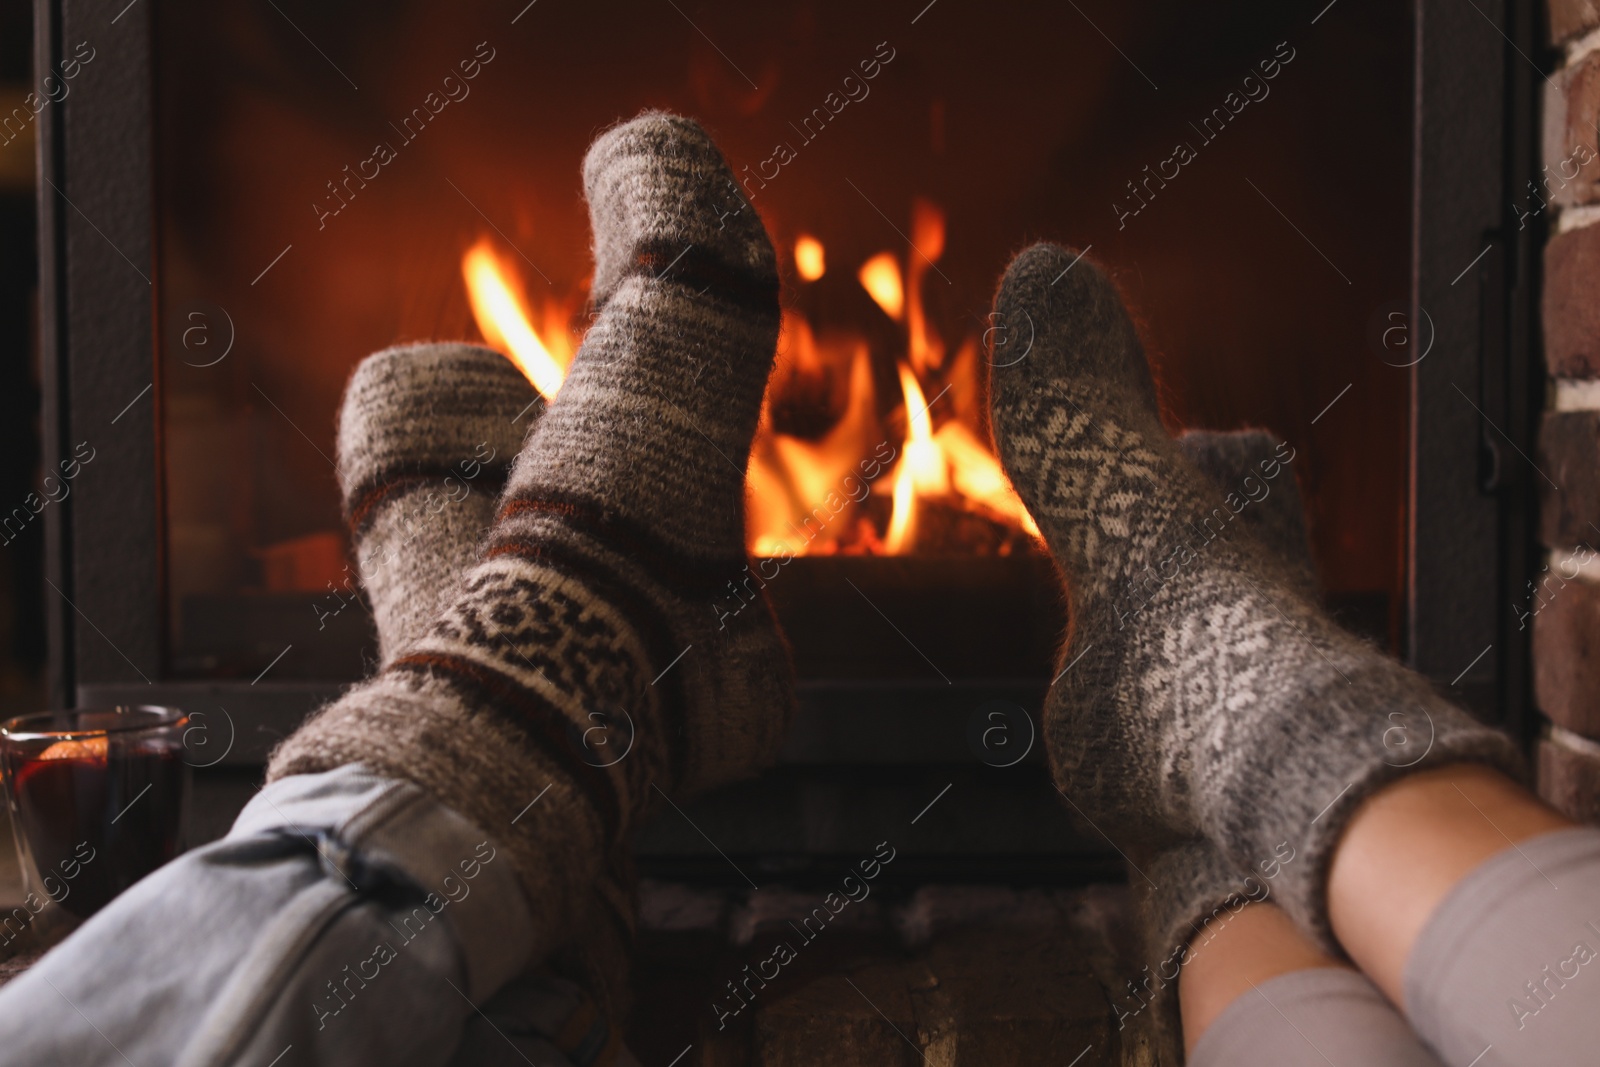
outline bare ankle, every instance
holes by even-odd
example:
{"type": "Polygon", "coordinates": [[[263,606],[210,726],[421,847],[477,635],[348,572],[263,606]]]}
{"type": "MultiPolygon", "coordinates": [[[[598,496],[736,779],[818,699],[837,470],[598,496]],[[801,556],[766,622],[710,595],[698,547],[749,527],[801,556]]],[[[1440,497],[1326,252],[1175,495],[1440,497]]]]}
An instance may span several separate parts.
{"type": "Polygon", "coordinates": [[[1315,968],[1348,966],[1325,953],[1298,928],[1285,912],[1270,903],[1248,904],[1207,938],[1198,937],[1187,946],[1178,988],[1185,1050],[1190,1053],[1202,1034],[1240,996],[1263,983],[1286,974],[1315,968]]]}
{"type": "Polygon", "coordinates": [[[1410,949],[1433,911],[1462,878],[1488,858],[1529,838],[1574,826],[1506,775],[1490,767],[1473,764],[1452,764],[1407,776],[1374,793],[1352,816],[1334,853],[1328,876],[1329,915],[1334,931],[1347,952],[1393,1001],[1401,1003],[1401,980],[1410,949]]]}

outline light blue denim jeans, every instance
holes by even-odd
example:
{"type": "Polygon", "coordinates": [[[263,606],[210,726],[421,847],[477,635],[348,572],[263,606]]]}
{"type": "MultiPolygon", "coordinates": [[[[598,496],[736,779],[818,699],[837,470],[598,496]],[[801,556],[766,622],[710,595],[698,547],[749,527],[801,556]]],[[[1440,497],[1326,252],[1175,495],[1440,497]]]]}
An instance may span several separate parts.
{"type": "Polygon", "coordinates": [[[376,776],[357,765],[329,772],[284,778],[256,793],[224,839],[187,853],[134,885],[0,992],[0,1064],[141,1067],[505,1064],[570,1067],[634,1062],[574,984],[527,967],[532,935],[529,906],[507,856],[485,833],[411,784],[376,776]]]}

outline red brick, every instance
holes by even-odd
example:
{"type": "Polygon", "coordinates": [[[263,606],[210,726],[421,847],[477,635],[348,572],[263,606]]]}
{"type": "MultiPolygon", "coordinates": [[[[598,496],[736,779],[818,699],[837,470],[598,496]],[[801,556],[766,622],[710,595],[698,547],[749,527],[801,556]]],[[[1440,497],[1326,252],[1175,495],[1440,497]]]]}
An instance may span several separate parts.
{"type": "Polygon", "coordinates": [[[1535,459],[1540,473],[1539,484],[1541,500],[1541,539],[1549,547],[1568,548],[1584,544],[1600,546],[1600,412],[1548,412],[1544,415],[1535,459]]]}
{"type": "Polygon", "coordinates": [[[1547,244],[1544,254],[1545,282],[1542,305],[1546,367],[1551,376],[1561,378],[1600,378],[1600,260],[1600,223],[1556,235],[1547,244]]]}
{"type": "Polygon", "coordinates": [[[1518,191],[1515,200],[1519,214],[1536,216],[1544,211],[1543,201],[1549,200],[1563,207],[1600,202],[1600,147],[1597,143],[1596,121],[1600,118],[1600,52],[1596,52],[1551,76],[1546,85],[1543,132],[1543,174],[1534,188],[1518,191]]]}
{"type": "Polygon", "coordinates": [[[1600,25],[1600,3],[1595,0],[1548,0],[1549,30],[1552,43],[1562,43],[1600,25]]]}
{"type": "Polygon", "coordinates": [[[1579,738],[1554,733],[1539,741],[1537,761],[1538,791],[1545,801],[1570,818],[1585,823],[1600,823],[1600,746],[1579,738]]]}
{"type": "MultiPolygon", "coordinates": [[[[1564,580],[1554,567],[1537,591],[1544,604],[1532,601],[1519,607],[1519,611],[1538,606],[1538,612],[1532,618],[1535,698],[1540,710],[1558,725],[1589,738],[1600,738],[1600,586],[1581,579],[1564,580]]],[[[1573,573],[1570,565],[1563,573],[1573,573]]]]}

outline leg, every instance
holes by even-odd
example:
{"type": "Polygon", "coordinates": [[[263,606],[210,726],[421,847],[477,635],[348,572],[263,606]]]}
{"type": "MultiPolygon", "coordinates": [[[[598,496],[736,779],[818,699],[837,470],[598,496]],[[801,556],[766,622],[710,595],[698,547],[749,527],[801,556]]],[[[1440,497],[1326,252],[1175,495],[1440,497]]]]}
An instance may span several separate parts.
{"type": "MultiPolygon", "coordinates": [[[[511,465],[529,429],[542,415],[544,400],[506,356],[489,349],[458,343],[426,343],[393,347],[362,360],[348,382],[338,418],[337,455],[342,502],[362,586],[372,606],[381,651],[380,666],[388,666],[421,639],[456,595],[491,527],[511,465]]],[[[579,923],[573,946],[526,978],[532,989],[552,988],[550,970],[581,987],[603,1024],[616,1031],[628,1012],[628,968],[635,910],[632,870],[624,860],[607,865],[588,900],[592,915],[579,923]]],[[[475,1028],[498,1040],[491,1026],[475,1018],[464,1041],[470,1045],[475,1028]]],[[[554,999],[564,1005],[572,999],[561,992],[554,999]]],[[[579,1014],[590,1009],[587,1003],[572,1007],[579,1014]]],[[[510,1034],[526,1027],[501,1025],[510,1034]]]]}
{"type": "Polygon", "coordinates": [[[504,846],[413,786],[352,767],[282,780],[256,795],[225,839],[183,855],[132,887],[0,992],[0,1045],[7,1063],[110,1065],[169,1063],[197,1067],[239,1063],[296,1065],[369,1062],[445,1064],[476,1004],[518,972],[533,942],[533,919],[504,846]]]}
{"type": "Polygon", "coordinates": [[[1506,777],[1480,766],[1449,766],[1402,779],[1371,797],[1353,816],[1334,857],[1329,882],[1330,914],[1335,932],[1349,953],[1450,1063],[1580,1063],[1600,1042],[1600,983],[1590,974],[1600,941],[1600,830],[1575,827],[1506,777]]]}
{"type": "MultiPolygon", "coordinates": [[[[1138,338],[1114,288],[1093,264],[1064,249],[1037,245],[1016,257],[1001,283],[995,310],[1005,323],[1032,326],[1030,353],[990,372],[993,422],[1002,461],[1063,571],[1073,620],[1062,663],[1072,665],[1046,701],[1043,731],[1056,781],[1107,834],[1147,850],[1205,837],[1242,870],[1274,868],[1273,898],[1329,956],[1339,952],[1329,916],[1330,871],[1358,811],[1420,773],[1453,765],[1481,765],[1478,781],[1503,783],[1521,771],[1516,746],[1441,699],[1425,682],[1339,628],[1240,516],[1259,502],[1295,455],[1292,449],[1221,495],[1163,431],[1138,338]],[[1427,744],[1410,744],[1426,722],[1427,744]]],[[[1427,952],[1435,928],[1458,933],[1467,926],[1446,901],[1415,940],[1404,986],[1438,997],[1448,971],[1427,952]]],[[[1454,1051],[1475,1022],[1444,1001],[1432,1016],[1408,998],[1413,1020],[1437,1049],[1454,1051]]],[[[1436,877],[1435,900],[1474,858],[1471,845],[1436,877]]],[[[1409,856],[1382,850],[1355,885],[1370,889],[1383,863],[1404,864],[1409,856]]],[[[1582,943],[1550,961],[1563,967],[1550,981],[1571,980],[1574,954],[1588,960],[1593,950],[1582,943]]],[[[1536,833],[1538,819],[1510,803],[1502,806],[1514,832],[1525,814],[1536,833]]],[[[1449,892],[1452,900],[1473,889],[1474,875],[1449,892]]],[[[1556,859],[1577,871],[1581,860],[1563,852],[1556,859]]],[[[1516,896],[1496,882],[1497,903],[1516,896]]],[[[1474,959],[1492,960],[1495,941],[1474,959]]],[[[1364,831],[1349,856],[1359,858],[1364,831]]]]}
{"type": "Polygon", "coordinates": [[[1403,976],[1406,960],[1431,915],[1463,878],[1493,856],[1534,837],[1574,826],[1519,786],[1496,771],[1477,766],[1457,764],[1405,778],[1373,796],[1353,817],[1335,855],[1329,878],[1330,915],[1336,935],[1347,952],[1397,1004],[1404,1004],[1403,976]]]}
{"type": "MultiPolygon", "coordinates": [[[[1304,936],[1282,910],[1267,902],[1286,853],[1246,873],[1235,869],[1210,841],[1198,839],[1155,854],[1131,874],[1145,946],[1144,988],[1152,998],[1163,1055],[1175,1062],[1178,1031],[1191,1063],[1241,1065],[1290,1062],[1437,1065],[1396,1012],[1366,979],[1304,936]]],[[[1240,515],[1240,520],[1285,568],[1294,587],[1313,597],[1317,590],[1297,484],[1290,477],[1240,515]]],[[[1260,431],[1225,433],[1190,431],[1177,440],[1181,450],[1221,493],[1239,485],[1257,485],[1282,448],[1280,441],[1260,431]]]]}
{"type": "MultiPolygon", "coordinates": [[[[494,878],[483,875],[501,850],[459,816],[427,800],[416,787],[377,778],[351,766],[323,775],[293,777],[258,794],[225,840],[190,853],[136,886],[5,991],[4,1020],[59,1019],[20,1038],[1,1037],[4,1047],[35,1062],[142,1062],[268,1061],[284,1052],[283,1066],[379,1048],[407,1063],[443,1062],[472,1011],[445,983],[485,996],[514,972],[527,948],[525,904],[503,857],[494,878]],[[441,910],[400,906],[404,884],[457,899],[441,910]],[[492,946],[462,942],[460,934],[504,914],[505,924],[492,946]],[[416,1016],[412,997],[459,1002],[416,1016]],[[150,982],[152,970],[186,975],[187,981],[150,982]],[[396,843],[419,841],[426,848],[396,851],[396,843]],[[395,955],[374,958],[379,943],[391,946],[395,955]],[[152,1015],[166,1021],[159,1029],[141,1024],[152,1015]],[[386,868],[400,877],[368,879],[386,868]],[[464,860],[474,877],[452,866],[464,860]]],[[[393,348],[362,361],[346,390],[339,421],[337,467],[360,575],[373,609],[386,662],[423,632],[471,561],[522,435],[512,422],[537,396],[503,356],[471,345],[439,344],[393,348]]]]}
{"type": "Polygon", "coordinates": [[[585,183],[596,233],[595,298],[602,308],[560,395],[523,447],[483,554],[425,635],[384,649],[396,659],[312,719],[273,754],[267,787],[223,843],[182,858],[129,892],[3,994],[4,1026],[20,1035],[0,1048],[39,1050],[27,1062],[120,1063],[124,1046],[178,1064],[359,1062],[440,1063],[459,1040],[463,1020],[516,973],[581,938],[595,881],[655,797],[709,787],[750,773],[773,754],[793,698],[787,651],[765,604],[729,622],[709,609],[720,587],[743,570],[743,469],[775,347],[778,318],[776,263],[765,234],[708,137],[691,122],[654,113],[604,134],[586,158],[585,183]],[[627,758],[595,760],[588,735],[616,728],[627,758]],[[358,794],[329,807],[320,790],[337,781],[358,794]],[[374,973],[393,978],[384,997],[366,995],[374,973]],[[407,946],[380,952],[387,927],[407,946]]]}
{"type": "Polygon", "coordinates": [[[774,755],[793,696],[787,650],[766,605],[721,621],[710,608],[720,588],[744,571],[744,468],[775,349],[779,315],[775,255],[754,210],[722,211],[736,184],[705,132],[681,118],[649,113],[600,137],[585,159],[584,181],[596,238],[594,301],[601,307],[557,399],[543,412],[517,459],[481,557],[435,624],[377,677],[349,692],[278,748],[267,771],[270,780],[357,763],[417,784],[476,823],[498,831],[536,909],[538,959],[571,943],[595,882],[641,816],[670,797],[749,775],[774,755]],[[589,739],[596,734],[615,742],[616,758],[598,758],[589,739]]]}
{"type": "Polygon", "coordinates": [[[1439,1067],[1439,1063],[1381,994],[1360,973],[1328,955],[1302,933],[1286,913],[1272,905],[1250,903],[1204,941],[1193,941],[1178,984],[1186,1054],[1191,1067],[1249,1067],[1291,1064],[1360,1064],[1375,1067],[1439,1067]]]}
{"type": "Polygon", "coordinates": [[[1191,1057],[1197,1042],[1238,998],[1268,982],[1286,975],[1322,968],[1346,968],[1301,935],[1282,910],[1268,904],[1246,903],[1229,919],[1188,944],[1179,981],[1179,999],[1185,1050],[1191,1057]]]}
{"type": "Polygon", "coordinates": [[[991,370],[991,407],[1000,458],[1064,574],[1072,621],[1062,665],[1073,664],[1046,698],[1043,732],[1057,784],[1112,838],[1155,848],[1199,835],[1210,838],[1242,869],[1291,854],[1274,886],[1275,901],[1332,950],[1324,893],[1332,852],[1350,815],[1368,795],[1422,767],[1475,761],[1513,771],[1521,761],[1512,743],[1439,698],[1424,681],[1339,627],[1240,518],[1291,478],[1292,446],[1226,492],[1210,484],[1161,427],[1154,386],[1131,320],[1111,283],[1091,262],[1061,248],[1040,244],[1021,253],[1006,271],[996,299],[996,313],[1004,323],[1034,327],[1029,353],[991,370]],[[1434,727],[1431,747],[1413,764],[1393,750],[1393,716],[1424,718],[1434,727]]]}

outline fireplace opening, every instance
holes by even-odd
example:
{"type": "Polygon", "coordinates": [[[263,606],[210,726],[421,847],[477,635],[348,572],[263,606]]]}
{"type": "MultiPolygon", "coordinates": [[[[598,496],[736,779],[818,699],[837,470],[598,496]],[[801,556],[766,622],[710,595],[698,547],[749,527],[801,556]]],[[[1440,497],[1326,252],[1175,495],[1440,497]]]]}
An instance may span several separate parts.
{"type": "Polygon", "coordinates": [[[1409,125],[1405,114],[1411,30],[1407,13],[1366,2],[1309,29],[1261,3],[1218,14],[1172,4],[981,12],[952,5],[877,17],[831,1],[755,10],[715,4],[614,16],[541,4],[519,15],[427,3],[239,10],[174,0],[156,10],[160,428],[163,460],[166,654],[174,678],[344,679],[361,674],[374,648],[339,520],[331,431],[343,381],[361,356],[392,343],[421,338],[484,339],[520,361],[540,388],[554,390],[587,325],[588,239],[577,166],[594,132],[649,105],[696,115],[715,135],[778,248],[785,281],[782,346],[749,470],[751,575],[777,600],[806,678],[1045,678],[1063,613],[1029,518],[994,459],[983,414],[986,365],[1005,340],[988,314],[992,286],[1009,253],[1038,236],[1073,242],[1110,270],[1137,309],[1171,428],[1266,426],[1293,443],[1324,584],[1349,621],[1394,645],[1402,607],[1407,381],[1372,337],[1407,289],[1409,125]]]}
{"type": "MultiPolygon", "coordinates": [[[[782,351],[751,464],[750,568],[707,613],[773,599],[797,659],[798,709],[776,768],[648,819],[629,837],[642,882],[638,970],[646,1062],[669,1062],[709,1036],[707,1000],[887,836],[897,852],[859,923],[786,976],[791,1034],[863,1016],[870,970],[922,1004],[981,993],[960,1037],[983,1031],[990,1013],[1009,1039],[1019,1001],[994,1014],[991,977],[1043,974],[1030,951],[1072,963],[1082,998],[1031,979],[1052,1028],[1064,1009],[1089,1013],[1071,1024],[1110,1050],[1108,995],[1139,970],[1118,940],[1125,859],[1093,828],[1073,820],[1042,760],[1035,710],[1061,666],[1052,662],[1066,620],[1056,575],[994,463],[983,396],[987,362],[1007,359],[1005,325],[988,317],[990,292],[1009,255],[1042,237],[1084,248],[1128,298],[1159,381],[1165,424],[1208,429],[1269,428],[1289,443],[1286,468],[1304,491],[1321,583],[1343,623],[1386,644],[1453,697],[1531,741],[1548,790],[1581,804],[1581,703],[1550,672],[1572,658],[1548,645],[1562,614],[1545,614],[1542,655],[1530,656],[1526,579],[1545,561],[1543,543],[1567,556],[1576,512],[1533,520],[1537,474],[1583,468],[1581,381],[1546,382],[1536,343],[1543,285],[1553,375],[1590,374],[1579,344],[1585,216],[1571,188],[1536,211],[1538,98],[1582,118],[1581,63],[1592,26],[1566,11],[1569,66],[1543,84],[1536,7],[1342,0],[1293,11],[1259,1],[1217,10],[1083,0],[1050,11],[912,0],[901,9],[803,0],[756,8],[722,0],[603,7],[529,2],[40,3],[39,54],[62,62],[90,40],[71,98],[35,113],[42,178],[39,318],[45,469],[73,456],[81,433],[101,447],[68,500],[42,512],[52,702],[60,706],[157,701],[204,715],[216,763],[196,769],[195,842],[226,830],[272,745],[373,665],[374,642],[338,510],[333,419],[349,372],[369,352],[413,339],[485,340],[556,391],[588,324],[589,241],[577,165],[597,132],[643,107],[695,115],[715,136],[772,236],[784,275],[782,351]]],[[[1582,594],[1566,593],[1555,610],[1576,615],[1582,594]]]]}

